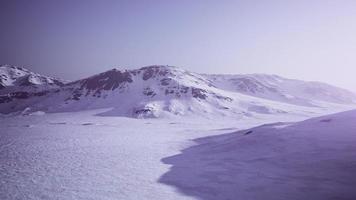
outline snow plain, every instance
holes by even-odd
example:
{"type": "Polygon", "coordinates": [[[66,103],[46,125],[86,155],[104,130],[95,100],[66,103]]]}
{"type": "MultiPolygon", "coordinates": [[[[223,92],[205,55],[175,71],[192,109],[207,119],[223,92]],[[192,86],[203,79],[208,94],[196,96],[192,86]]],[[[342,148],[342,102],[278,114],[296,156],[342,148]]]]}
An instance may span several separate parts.
{"type": "MultiPolygon", "coordinates": [[[[299,199],[295,192],[285,193],[274,198],[279,191],[277,186],[287,191],[298,186],[298,182],[289,182],[295,178],[283,179],[283,174],[291,172],[282,167],[291,167],[289,162],[285,165],[276,165],[268,159],[263,159],[266,155],[272,157],[285,150],[289,153],[299,147],[303,147],[303,141],[311,139],[312,151],[317,150],[318,138],[323,141],[321,132],[316,137],[308,136],[307,132],[299,136],[285,136],[293,140],[288,141],[284,137],[268,136],[272,131],[259,134],[253,133],[242,136],[241,131],[232,135],[214,136],[218,138],[207,138],[211,143],[204,146],[198,138],[234,132],[271,122],[300,120],[304,118],[288,118],[281,116],[266,115],[266,118],[236,120],[224,118],[214,120],[193,118],[165,119],[137,119],[121,117],[98,116],[103,110],[48,114],[37,112],[30,115],[4,116],[0,118],[0,200],[21,199],[93,199],[122,199],[126,200],[149,199],[238,199],[283,199],[299,199]],[[282,178],[261,179],[260,175],[265,178],[264,170],[268,173],[281,173],[282,178]],[[191,155],[191,148],[204,151],[197,154],[194,150],[191,155]],[[243,156],[251,156],[252,162],[257,164],[249,164],[248,158],[243,156]],[[236,140],[240,137],[245,137],[241,142],[236,140]],[[238,165],[228,167],[229,163],[238,165]],[[296,140],[299,146],[293,146],[296,140]],[[235,160],[242,158],[241,163],[235,160]],[[255,165],[259,168],[248,168],[255,165]],[[293,147],[288,151],[289,144],[293,147]]],[[[355,155],[356,134],[350,135],[355,130],[353,125],[352,130],[339,136],[347,136],[336,141],[340,150],[343,144],[347,144],[349,152],[345,158],[341,156],[342,151],[336,151],[341,158],[350,159],[350,155],[355,155]]],[[[345,178],[350,170],[354,170],[355,158],[349,163],[345,163],[345,178]]],[[[356,183],[351,181],[341,191],[349,191],[356,183]]],[[[320,179],[310,180],[305,187],[318,188],[312,185],[320,179]]],[[[283,154],[287,157],[275,157],[282,162],[288,162],[288,156],[293,154],[283,154]]],[[[281,124],[272,130],[284,130],[288,124],[281,124]]],[[[321,154],[312,154],[305,158],[319,157],[321,154]]],[[[333,168],[326,167],[327,173],[334,173],[333,168]]],[[[324,153],[332,154],[332,147],[324,153]]],[[[303,179],[303,172],[295,180],[303,179]]],[[[332,137],[326,140],[332,145],[332,137]]],[[[308,141],[305,146],[310,147],[308,141]]],[[[294,154],[302,156],[306,154],[294,154]]]]}
{"type": "Polygon", "coordinates": [[[160,120],[138,119],[118,117],[103,117],[94,115],[102,110],[89,112],[63,113],[25,116],[3,117],[0,121],[1,132],[0,137],[0,178],[1,182],[0,193],[0,199],[132,199],[194,199],[177,193],[174,187],[158,183],[158,179],[169,170],[169,166],[160,161],[163,157],[179,154],[179,150],[191,144],[188,139],[206,135],[214,127],[219,127],[218,123],[207,127],[205,123],[180,122],[160,120]]]}

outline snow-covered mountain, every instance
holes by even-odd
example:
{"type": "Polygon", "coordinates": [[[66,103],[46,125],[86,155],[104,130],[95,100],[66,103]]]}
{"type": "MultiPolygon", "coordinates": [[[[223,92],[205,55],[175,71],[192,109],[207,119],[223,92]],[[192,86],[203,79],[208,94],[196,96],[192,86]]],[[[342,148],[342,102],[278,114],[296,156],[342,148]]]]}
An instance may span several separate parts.
{"type": "MultiPolygon", "coordinates": [[[[324,113],[334,108],[339,110],[355,105],[356,96],[352,93],[345,90],[322,83],[308,82],[287,79],[272,75],[208,75],[193,73],[173,66],[149,66],[134,70],[122,70],[114,69],[83,79],[65,84],[57,80],[39,75],[35,76],[27,70],[22,69],[24,75],[18,77],[26,77],[33,76],[42,81],[27,81],[33,83],[42,83],[36,85],[45,85],[40,93],[36,91],[28,91],[27,96],[16,96],[13,92],[0,96],[0,113],[7,113],[21,111],[25,109],[34,111],[39,110],[47,112],[79,111],[88,109],[113,108],[102,115],[110,115],[136,117],[161,117],[166,116],[189,115],[209,117],[226,116],[238,118],[256,116],[263,114],[286,114],[305,115],[309,113],[324,113]]],[[[21,68],[3,67],[5,69],[14,69],[18,70],[21,68]]]]}
{"type": "Polygon", "coordinates": [[[297,105],[314,106],[318,104],[314,101],[321,101],[345,104],[352,104],[356,102],[355,94],[347,90],[324,83],[318,82],[311,82],[284,78],[276,75],[256,74],[248,74],[246,75],[208,75],[219,87],[229,91],[238,92],[249,95],[268,99],[277,101],[286,102],[297,105]]]}
{"type": "Polygon", "coordinates": [[[41,75],[30,71],[24,68],[8,65],[0,65],[0,94],[5,94],[17,92],[38,92],[55,88],[59,88],[59,87],[64,85],[64,81],[50,77],[41,75]]]}

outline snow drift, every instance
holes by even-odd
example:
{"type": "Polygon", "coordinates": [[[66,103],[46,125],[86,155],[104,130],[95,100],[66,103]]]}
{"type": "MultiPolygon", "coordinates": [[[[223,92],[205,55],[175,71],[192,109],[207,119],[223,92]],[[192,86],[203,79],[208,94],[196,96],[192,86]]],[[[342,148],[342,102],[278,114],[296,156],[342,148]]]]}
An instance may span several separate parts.
{"type": "Polygon", "coordinates": [[[198,145],[183,150],[181,154],[162,159],[164,163],[172,165],[171,170],[161,177],[160,182],[176,187],[184,194],[207,200],[221,199],[219,200],[237,199],[254,200],[259,199],[272,200],[280,200],[289,199],[293,200],[310,199],[318,200],[345,199],[356,199],[356,176],[356,110],[315,118],[296,123],[280,123],[270,124],[228,134],[202,138],[194,140],[198,145]]]}

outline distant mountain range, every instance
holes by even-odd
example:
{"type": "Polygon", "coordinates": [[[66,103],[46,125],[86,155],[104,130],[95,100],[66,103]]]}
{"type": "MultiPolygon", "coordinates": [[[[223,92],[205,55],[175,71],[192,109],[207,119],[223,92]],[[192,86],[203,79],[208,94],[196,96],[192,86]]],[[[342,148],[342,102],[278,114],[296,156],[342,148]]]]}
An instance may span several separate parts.
{"type": "Polygon", "coordinates": [[[3,64],[0,68],[0,113],[6,114],[13,113],[29,113],[38,111],[49,112],[68,112],[104,108],[112,108],[102,115],[107,115],[131,117],[156,117],[193,115],[206,117],[227,116],[238,118],[270,114],[282,114],[305,115],[312,113],[323,113],[334,109],[343,110],[356,105],[356,95],[349,91],[323,83],[289,79],[274,75],[259,74],[237,75],[210,75],[193,73],[176,67],[168,66],[149,66],[134,70],[122,70],[114,69],[83,79],[67,83],[62,80],[40,75],[23,68],[3,64]]]}

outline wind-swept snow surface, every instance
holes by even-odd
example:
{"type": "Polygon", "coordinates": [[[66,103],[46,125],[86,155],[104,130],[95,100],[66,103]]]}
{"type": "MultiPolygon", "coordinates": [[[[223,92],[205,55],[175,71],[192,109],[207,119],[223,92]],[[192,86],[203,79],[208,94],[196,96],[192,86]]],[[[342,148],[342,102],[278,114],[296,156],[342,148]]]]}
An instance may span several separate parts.
{"type": "MultiPolygon", "coordinates": [[[[191,144],[190,139],[215,134],[224,133],[224,130],[214,130],[229,126],[227,120],[211,121],[202,121],[189,118],[182,118],[178,120],[154,119],[138,119],[118,117],[99,116],[95,114],[105,112],[101,110],[86,112],[78,112],[47,114],[42,112],[31,113],[27,115],[7,116],[0,117],[0,200],[32,200],[47,199],[69,200],[73,199],[88,200],[143,200],[160,199],[164,200],[173,199],[196,199],[177,192],[174,187],[159,183],[158,179],[169,170],[169,166],[161,162],[162,158],[177,154],[182,149],[191,144]]],[[[236,124],[236,120],[230,120],[231,128],[251,126],[256,123],[261,123],[266,120],[257,120],[252,121],[242,121],[236,124]]]]}
{"type": "Polygon", "coordinates": [[[226,118],[210,120],[196,118],[164,119],[137,119],[120,117],[98,116],[103,110],[81,112],[59,113],[50,114],[41,112],[31,113],[27,115],[5,116],[0,118],[0,200],[76,199],[89,200],[108,199],[112,200],[123,199],[127,200],[174,199],[238,199],[295,199],[353,199],[355,184],[355,129],[355,112],[319,118],[295,124],[285,123],[264,126],[232,134],[200,139],[195,141],[201,144],[197,146],[191,141],[195,138],[222,134],[271,122],[297,120],[293,118],[280,117],[273,115],[258,119],[247,118],[238,120],[226,118]]]}
{"type": "Polygon", "coordinates": [[[356,198],[356,110],[312,119],[296,123],[276,123],[223,135],[201,138],[194,141],[199,144],[183,150],[181,154],[163,159],[164,163],[172,165],[171,170],[160,178],[160,182],[176,187],[184,194],[206,200],[231,200],[235,199],[252,200],[303,200],[307,199],[320,200],[352,200],[356,198]]]}

